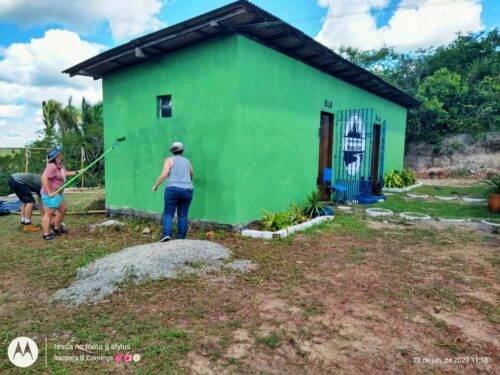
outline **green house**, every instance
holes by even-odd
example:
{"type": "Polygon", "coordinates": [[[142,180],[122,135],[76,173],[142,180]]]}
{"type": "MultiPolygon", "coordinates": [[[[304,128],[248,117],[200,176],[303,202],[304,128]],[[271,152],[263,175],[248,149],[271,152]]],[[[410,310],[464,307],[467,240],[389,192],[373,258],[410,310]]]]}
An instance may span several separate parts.
{"type": "Polygon", "coordinates": [[[71,75],[84,75],[103,80],[105,143],[109,148],[116,138],[125,136],[126,140],[105,158],[106,207],[111,212],[157,217],[163,211],[163,194],[151,192],[151,186],[159,173],[172,140],[182,141],[186,146],[185,154],[192,162],[195,172],[195,191],[190,213],[190,220],[238,225],[260,218],[263,209],[274,211],[285,209],[293,202],[300,203],[318,186],[326,194],[326,186],[338,186],[337,199],[356,200],[357,196],[378,189],[384,171],[402,168],[407,110],[420,104],[416,99],[364,69],[346,60],[297,29],[247,1],[237,1],[216,10],[134,40],[100,54],[65,71],[71,75]]]}

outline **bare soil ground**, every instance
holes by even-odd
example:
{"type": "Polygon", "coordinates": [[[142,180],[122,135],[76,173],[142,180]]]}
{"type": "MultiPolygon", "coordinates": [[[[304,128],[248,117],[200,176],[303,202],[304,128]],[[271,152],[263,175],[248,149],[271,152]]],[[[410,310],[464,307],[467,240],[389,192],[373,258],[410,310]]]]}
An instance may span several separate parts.
{"type": "Polygon", "coordinates": [[[432,179],[428,178],[420,178],[417,180],[425,185],[436,186],[444,186],[465,187],[472,186],[477,184],[480,179],[481,178],[436,178],[432,179]]]}
{"type": "MultiPolygon", "coordinates": [[[[42,243],[38,234],[23,234],[17,231],[14,217],[0,217],[0,231],[3,241],[0,250],[0,373],[14,373],[18,371],[7,361],[6,346],[17,335],[34,336],[43,352],[43,337],[48,339],[48,368],[41,359],[33,368],[34,373],[106,373],[281,374],[495,374],[498,368],[499,330],[499,236],[451,228],[445,229],[371,222],[354,215],[338,215],[333,221],[289,238],[264,241],[221,232],[210,233],[211,239],[231,249],[235,257],[249,259],[260,266],[258,270],[244,275],[227,271],[203,277],[187,276],[183,279],[124,286],[123,290],[95,305],[76,307],[49,304],[48,299],[55,290],[69,284],[77,268],[96,258],[130,245],[152,241],[152,237],[141,235],[141,229],[148,224],[155,235],[160,230],[156,224],[129,220],[121,231],[106,230],[89,233],[85,228],[100,217],[69,218],[70,235],[52,244],[42,243]],[[78,350],[57,350],[53,344],[75,343],[126,344],[129,352],[141,354],[140,362],[87,361],[61,363],[54,355],[85,354],[78,350]]],[[[206,238],[205,232],[189,233],[192,238],[206,238]]],[[[90,350],[94,354],[111,354],[100,350],[90,350]]]]}

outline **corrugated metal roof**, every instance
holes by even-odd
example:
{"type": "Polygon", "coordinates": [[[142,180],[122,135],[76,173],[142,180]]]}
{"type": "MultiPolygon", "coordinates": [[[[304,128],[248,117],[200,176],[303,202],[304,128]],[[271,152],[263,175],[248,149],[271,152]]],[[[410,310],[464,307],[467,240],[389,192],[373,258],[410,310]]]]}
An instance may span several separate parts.
{"type": "Polygon", "coordinates": [[[98,79],[113,71],[154,58],[181,48],[225,34],[241,34],[317,69],[407,108],[415,108],[421,104],[417,99],[372,73],[347,60],[299,30],[246,0],[240,0],[223,7],[183,22],[136,39],[95,56],[64,71],[72,76],[79,75],[89,76],[98,79]]]}

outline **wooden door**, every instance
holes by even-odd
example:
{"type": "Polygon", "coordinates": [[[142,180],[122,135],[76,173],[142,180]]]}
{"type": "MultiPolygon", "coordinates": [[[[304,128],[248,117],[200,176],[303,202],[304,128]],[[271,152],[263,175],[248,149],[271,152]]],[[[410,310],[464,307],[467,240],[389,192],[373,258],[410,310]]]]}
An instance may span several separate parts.
{"type": "Polygon", "coordinates": [[[380,156],[381,131],[381,126],[378,124],[374,124],[373,127],[372,153],[371,162],[371,171],[372,191],[379,190],[380,188],[379,174],[380,156]]]}
{"type": "Polygon", "coordinates": [[[323,200],[329,200],[331,180],[327,186],[324,181],[323,174],[324,168],[332,168],[333,137],[333,115],[326,112],[321,112],[319,135],[319,152],[318,175],[317,184],[323,200]]]}

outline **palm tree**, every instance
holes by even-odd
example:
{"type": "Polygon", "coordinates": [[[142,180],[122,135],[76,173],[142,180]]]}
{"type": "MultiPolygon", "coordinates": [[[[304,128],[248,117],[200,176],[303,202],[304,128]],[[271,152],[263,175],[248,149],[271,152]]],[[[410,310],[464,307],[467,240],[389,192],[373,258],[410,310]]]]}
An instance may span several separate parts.
{"type": "MultiPolygon", "coordinates": [[[[93,105],[82,99],[81,107],[74,106],[70,97],[66,106],[54,100],[49,100],[42,103],[43,119],[45,127],[42,140],[34,142],[34,144],[46,147],[52,147],[57,144],[62,144],[64,148],[66,166],[71,169],[80,169],[80,162],[82,146],[85,152],[86,160],[90,161],[96,159],[103,151],[103,107],[101,102],[93,105]]],[[[93,184],[102,184],[104,169],[104,163],[102,162],[95,165],[89,173],[87,180],[93,184]]]]}
{"type": "Polygon", "coordinates": [[[80,120],[81,122],[81,114],[79,110],[72,104],[72,97],[69,97],[67,105],[59,110],[58,118],[59,130],[61,135],[63,136],[71,132],[76,133],[81,135],[80,120]]]}
{"type": "Polygon", "coordinates": [[[45,140],[48,146],[53,146],[60,141],[60,137],[58,137],[56,126],[61,108],[61,104],[53,99],[46,101],[42,101],[42,106],[43,122],[45,126],[44,132],[45,132],[44,140],[45,140]]]}

